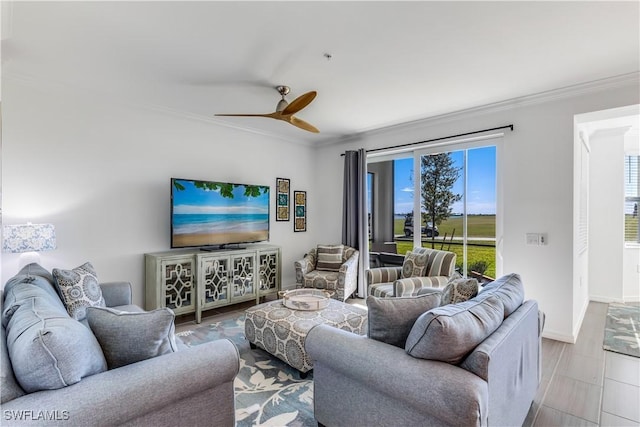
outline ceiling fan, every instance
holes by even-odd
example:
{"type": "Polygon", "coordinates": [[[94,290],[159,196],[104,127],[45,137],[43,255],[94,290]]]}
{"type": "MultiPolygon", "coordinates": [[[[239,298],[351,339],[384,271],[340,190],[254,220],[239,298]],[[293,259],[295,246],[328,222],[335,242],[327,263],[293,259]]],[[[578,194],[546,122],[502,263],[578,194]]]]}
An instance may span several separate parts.
{"type": "Polygon", "coordinates": [[[319,133],[319,130],[305,121],[292,116],[301,110],[311,103],[317,95],[317,91],[310,91],[298,97],[289,103],[285,100],[285,96],[290,92],[290,88],[287,86],[277,86],[276,89],[280,94],[282,98],[277,104],[275,112],[263,114],[215,114],[215,116],[255,117],[262,117],[271,118],[284,121],[309,132],[319,133]]]}

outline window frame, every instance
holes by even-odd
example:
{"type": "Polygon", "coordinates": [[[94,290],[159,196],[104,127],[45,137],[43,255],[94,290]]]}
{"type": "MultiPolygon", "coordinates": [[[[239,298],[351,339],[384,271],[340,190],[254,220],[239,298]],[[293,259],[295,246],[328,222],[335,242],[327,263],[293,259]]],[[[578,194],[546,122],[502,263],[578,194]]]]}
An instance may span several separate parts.
{"type": "MultiPolygon", "coordinates": [[[[390,149],[367,153],[367,164],[404,158],[413,158],[414,170],[414,194],[420,194],[420,180],[419,159],[421,154],[428,151],[433,153],[478,148],[488,146],[495,146],[496,152],[496,222],[495,236],[496,240],[495,247],[495,274],[497,278],[503,275],[503,258],[502,254],[504,242],[503,227],[504,216],[503,195],[504,184],[502,181],[504,164],[502,164],[504,144],[508,143],[509,137],[502,132],[441,142],[427,143],[423,145],[390,149]]],[[[420,212],[420,197],[414,197],[414,212],[420,212]]],[[[414,244],[416,238],[414,232],[414,244]]]]}
{"type": "MultiPolygon", "coordinates": [[[[626,203],[636,203],[640,207],[640,155],[625,153],[624,158],[625,163],[624,166],[624,194],[625,194],[623,203],[626,208],[626,203]],[[627,167],[630,158],[636,158],[635,173],[636,177],[635,188],[635,196],[627,196],[627,181],[631,181],[633,175],[631,170],[627,167]]],[[[624,222],[624,227],[623,238],[625,247],[640,247],[640,221],[636,231],[636,240],[627,240],[626,234],[627,232],[626,213],[623,207],[623,215],[625,215],[624,222]]],[[[636,216],[640,216],[639,212],[636,216]]]]}

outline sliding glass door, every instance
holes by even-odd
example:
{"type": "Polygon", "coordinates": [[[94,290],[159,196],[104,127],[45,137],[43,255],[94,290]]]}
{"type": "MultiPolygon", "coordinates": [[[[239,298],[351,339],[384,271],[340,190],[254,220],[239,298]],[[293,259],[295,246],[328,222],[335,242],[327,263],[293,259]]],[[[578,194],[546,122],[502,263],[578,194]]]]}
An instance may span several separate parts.
{"type": "Polygon", "coordinates": [[[414,247],[418,246],[451,251],[457,254],[457,270],[463,275],[482,279],[495,278],[501,271],[499,252],[501,229],[498,160],[502,142],[502,136],[491,136],[462,141],[452,142],[391,154],[384,153],[368,157],[369,185],[371,231],[370,236],[372,242],[377,243],[395,242],[397,253],[403,255],[414,247]]]}
{"type": "MultiPolygon", "coordinates": [[[[414,154],[414,180],[418,185],[420,198],[414,201],[414,212],[420,212],[420,234],[414,233],[413,245],[451,251],[457,254],[457,270],[464,276],[485,279],[496,277],[496,249],[497,191],[496,145],[483,146],[451,146],[422,150],[414,154]]],[[[414,228],[417,229],[418,218],[414,218],[414,228]]]]}

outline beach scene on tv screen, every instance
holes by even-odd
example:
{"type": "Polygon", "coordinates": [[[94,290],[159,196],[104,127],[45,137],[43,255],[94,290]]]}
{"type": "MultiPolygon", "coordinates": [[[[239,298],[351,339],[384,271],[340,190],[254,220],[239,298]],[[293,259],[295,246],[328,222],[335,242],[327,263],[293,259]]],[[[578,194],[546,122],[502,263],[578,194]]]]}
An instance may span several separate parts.
{"type": "Polygon", "coordinates": [[[183,247],[216,245],[262,241],[269,240],[269,187],[204,181],[181,180],[173,179],[172,202],[172,247],[183,247]]]}

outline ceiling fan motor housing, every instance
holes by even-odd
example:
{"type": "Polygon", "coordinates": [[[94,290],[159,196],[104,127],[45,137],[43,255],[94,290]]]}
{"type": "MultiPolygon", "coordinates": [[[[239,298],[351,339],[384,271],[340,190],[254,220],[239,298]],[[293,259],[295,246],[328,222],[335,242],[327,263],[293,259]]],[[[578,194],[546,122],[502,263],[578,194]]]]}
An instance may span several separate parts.
{"type": "Polygon", "coordinates": [[[290,88],[287,86],[277,86],[276,88],[279,93],[281,94],[282,98],[278,103],[275,110],[279,112],[285,109],[288,105],[288,102],[285,100],[285,96],[290,92],[290,88]]]}

